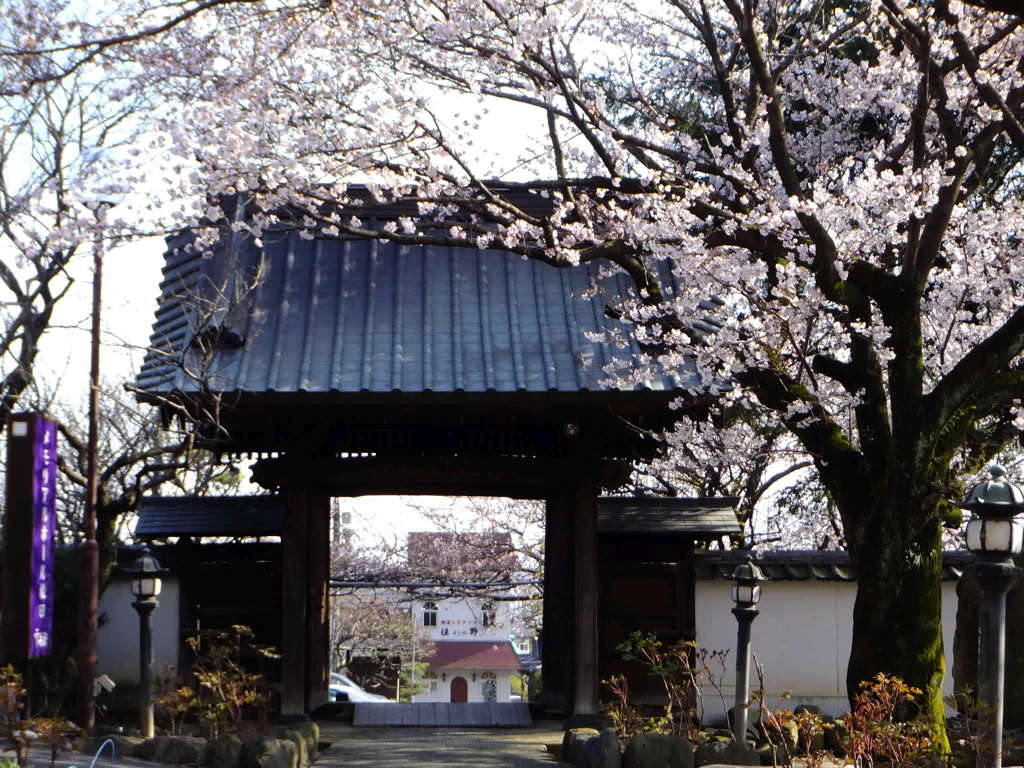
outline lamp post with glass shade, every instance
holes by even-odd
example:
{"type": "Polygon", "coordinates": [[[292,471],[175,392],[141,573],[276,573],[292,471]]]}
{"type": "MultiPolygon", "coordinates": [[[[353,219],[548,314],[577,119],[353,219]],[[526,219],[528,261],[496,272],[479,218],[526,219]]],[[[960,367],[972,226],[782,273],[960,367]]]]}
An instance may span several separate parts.
{"type": "Polygon", "coordinates": [[[751,623],[760,614],[756,606],[760,599],[760,583],[766,580],[763,571],[753,561],[753,556],[749,552],[745,557],[744,562],[737,566],[733,573],[734,584],[731,593],[735,607],[731,610],[738,623],[738,629],[734,712],[733,719],[734,740],[741,745],[745,745],[745,736],[747,728],[749,699],[749,666],[751,631],[751,623]]]}
{"type": "Polygon", "coordinates": [[[123,570],[131,576],[131,590],[135,600],[132,605],[140,616],[140,688],[139,692],[140,730],[145,738],[152,738],[154,734],[154,713],[152,697],[152,640],[151,615],[159,605],[156,598],[161,589],[161,576],[165,571],[145,546],[135,561],[123,570]]]}
{"type": "Polygon", "coordinates": [[[1024,509],[1024,490],[1005,479],[1005,470],[998,465],[989,466],[990,479],[975,485],[964,502],[958,505],[972,513],[966,529],[968,549],[975,554],[974,572],[979,586],[979,666],[978,670],[979,768],[1000,768],[1002,761],[1003,681],[1004,677],[1006,595],[1012,583],[1022,571],[1013,564],[1012,556],[1021,553],[1024,533],[1021,520],[1016,518],[1024,509]]]}

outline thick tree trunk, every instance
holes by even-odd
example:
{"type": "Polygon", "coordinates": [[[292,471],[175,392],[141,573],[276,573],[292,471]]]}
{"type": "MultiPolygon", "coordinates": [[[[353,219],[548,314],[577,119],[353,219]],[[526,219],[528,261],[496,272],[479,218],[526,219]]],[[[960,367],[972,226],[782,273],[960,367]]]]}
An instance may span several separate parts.
{"type": "MultiPolygon", "coordinates": [[[[858,588],[854,611],[852,647],[847,674],[847,686],[851,703],[861,684],[879,673],[894,675],[922,691],[919,701],[921,712],[932,725],[933,737],[944,751],[948,752],[942,696],[944,668],[941,592],[941,528],[936,515],[921,511],[922,505],[908,500],[904,506],[890,496],[865,514],[863,508],[857,517],[864,522],[853,557],[858,571],[858,588]]],[[[913,717],[918,712],[906,712],[904,716],[913,717]]]]}

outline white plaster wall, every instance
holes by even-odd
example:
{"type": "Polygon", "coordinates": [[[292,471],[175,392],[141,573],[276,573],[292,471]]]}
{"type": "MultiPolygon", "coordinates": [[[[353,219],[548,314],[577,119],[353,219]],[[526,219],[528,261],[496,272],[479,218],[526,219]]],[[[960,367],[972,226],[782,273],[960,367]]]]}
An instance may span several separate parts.
{"type": "MultiPolygon", "coordinates": [[[[468,702],[483,702],[483,680],[480,669],[466,669],[444,669],[445,680],[441,678],[442,672],[437,672],[437,690],[434,694],[429,691],[429,680],[421,681],[427,684],[427,690],[414,696],[413,702],[450,702],[450,690],[452,678],[462,676],[467,682],[468,702]],[[472,680],[475,672],[477,680],[472,680]]],[[[509,702],[511,695],[511,671],[494,671],[496,683],[497,702],[509,702]]]]}
{"type": "MultiPolygon", "coordinates": [[[[133,598],[128,580],[115,579],[105,589],[99,604],[99,615],[107,620],[98,628],[97,643],[97,675],[106,674],[117,684],[139,684],[139,615],[132,606],[133,598]]],[[[163,579],[161,593],[158,598],[159,606],[152,615],[153,669],[155,675],[160,675],[165,666],[175,667],[178,661],[180,635],[179,616],[179,586],[176,578],[163,579]]]]}
{"type": "MultiPolygon", "coordinates": [[[[845,676],[851,645],[852,617],[856,586],[851,582],[809,580],[769,582],[763,586],[759,617],[753,622],[751,647],[764,671],[764,685],[770,706],[780,706],[780,695],[789,690],[790,696],[781,705],[788,708],[800,703],[815,704],[828,714],[837,715],[848,710],[845,688],[845,676]]],[[[696,640],[699,647],[711,650],[729,649],[721,688],[727,707],[734,704],[735,654],[737,623],[731,612],[730,580],[699,580],[696,585],[696,640]]],[[[956,607],[955,582],[943,582],[943,630],[946,661],[945,694],[952,694],[952,647],[956,607]]],[[[704,685],[704,723],[724,720],[724,710],[720,694],[710,685],[704,685]]],[[[751,661],[751,690],[757,690],[758,679],[751,661]]]]}
{"type": "Polygon", "coordinates": [[[430,627],[423,625],[424,602],[414,602],[413,614],[415,626],[434,641],[458,640],[508,640],[510,635],[509,607],[506,601],[494,601],[495,624],[488,627],[483,627],[482,600],[467,598],[451,598],[435,602],[438,607],[437,625],[430,627]]]}

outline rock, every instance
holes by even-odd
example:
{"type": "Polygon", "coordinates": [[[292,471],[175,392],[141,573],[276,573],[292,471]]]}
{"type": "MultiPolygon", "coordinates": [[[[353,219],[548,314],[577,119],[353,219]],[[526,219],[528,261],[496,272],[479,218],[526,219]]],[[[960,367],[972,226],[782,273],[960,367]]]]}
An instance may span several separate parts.
{"type": "Polygon", "coordinates": [[[207,742],[204,738],[189,736],[166,736],[160,738],[153,758],[155,762],[173,765],[204,765],[206,758],[207,742]]]}
{"type": "Polygon", "coordinates": [[[296,760],[298,768],[308,768],[310,761],[310,756],[307,742],[303,736],[298,730],[286,729],[279,734],[279,738],[290,741],[295,744],[296,750],[296,760]]]}
{"type": "Polygon", "coordinates": [[[131,754],[131,757],[142,760],[153,761],[160,742],[164,737],[155,737],[147,739],[136,745],[131,754]]]}
{"type": "Polygon", "coordinates": [[[623,758],[623,768],[694,768],[694,755],[693,748],[685,739],[668,734],[638,733],[630,741],[625,750],[623,758]]]}
{"type": "Polygon", "coordinates": [[[597,738],[587,739],[584,743],[584,750],[586,754],[586,768],[621,768],[622,761],[621,746],[615,731],[610,728],[603,728],[597,738]]]}
{"type": "Polygon", "coordinates": [[[704,731],[705,734],[708,739],[716,741],[732,741],[734,737],[732,731],[726,728],[711,728],[704,731]]]}
{"type": "Polygon", "coordinates": [[[84,739],[80,745],[76,745],[77,750],[94,756],[102,748],[101,757],[114,760],[134,756],[134,750],[145,741],[140,737],[131,737],[115,733],[84,739]],[[104,746],[108,740],[111,744],[104,746]],[[113,753],[110,752],[113,747],[113,753]]]}
{"type": "Polygon", "coordinates": [[[285,731],[294,731],[300,734],[305,742],[306,750],[308,756],[311,761],[317,753],[320,736],[320,728],[318,723],[306,719],[289,723],[282,727],[279,733],[279,737],[284,738],[285,731]]]}
{"type": "Polygon", "coordinates": [[[762,766],[780,766],[785,765],[787,758],[786,750],[782,746],[778,746],[769,744],[764,744],[756,750],[762,766]]]}
{"type": "Polygon", "coordinates": [[[589,759],[588,744],[599,739],[598,733],[578,733],[570,740],[568,753],[561,759],[570,763],[576,768],[590,768],[589,759]]]}
{"type": "Polygon", "coordinates": [[[731,739],[730,741],[709,741],[697,747],[694,754],[696,768],[709,765],[761,766],[761,757],[758,751],[731,739]]]}
{"type": "Polygon", "coordinates": [[[777,723],[768,718],[765,723],[766,736],[768,741],[775,744],[779,744],[784,743],[791,753],[796,755],[799,741],[799,730],[796,722],[791,719],[777,723]]]}
{"type": "MultiPolygon", "coordinates": [[[[745,740],[750,741],[758,742],[762,740],[762,735],[759,729],[759,723],[755,708],[748,706],[748,716],[745,740]]],[[[728,728],[724,729],[730,738],[733,738],[735,707],[730,707],[727,711],[727,722],[728,728]]]]}
{"type": "Polygon", "coordinates": [[[240,738],[234,734],[222,734],[210,742],[209,745],[206,764],[212,768],[238,768],[241,755],[242,743],[240,738]]]}
{"type": "Polygon", "coordinates": [[[562,742],[561,759],[566,762],[572,762],[571,757],[572,747],[575,742],[584,738],[592,738],[598,736],[599,732],[595,729],[591,728],[574,728],[566,730],[562,742]]]}
{"type": "Polygon", "coordinates": [[[824,748],[836,754],[845,754],[846,751],[843,745],[848,739],[849,733],[845,721],[841,719],[830,720],[832,727],[825,729],[823,737],[824,748]]]}
{"type": "Polygon", "coordinates": [[[287,740],[259,737],[253,737],[243,742],[239,763],[239,768],[298,768],[297,761],[297,753],[295,744],[287,740]]]}

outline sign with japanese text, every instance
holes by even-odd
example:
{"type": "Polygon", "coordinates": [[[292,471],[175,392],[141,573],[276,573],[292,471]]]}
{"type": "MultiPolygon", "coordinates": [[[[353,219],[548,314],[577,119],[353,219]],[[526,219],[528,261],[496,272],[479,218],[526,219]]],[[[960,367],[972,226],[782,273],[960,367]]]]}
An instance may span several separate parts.
{"type": "Polygon", "coordinates": [[[4,597],[3,630],[4,652],[9,659],[35,658],[50,655],[52,643],[54,596],[54,542],[56,530],[55,502],[57,473],[57,425],[35,414],[18,414],[11,417],[9,424],[7,466],[7,489],[4,522],[4,597]]]}

